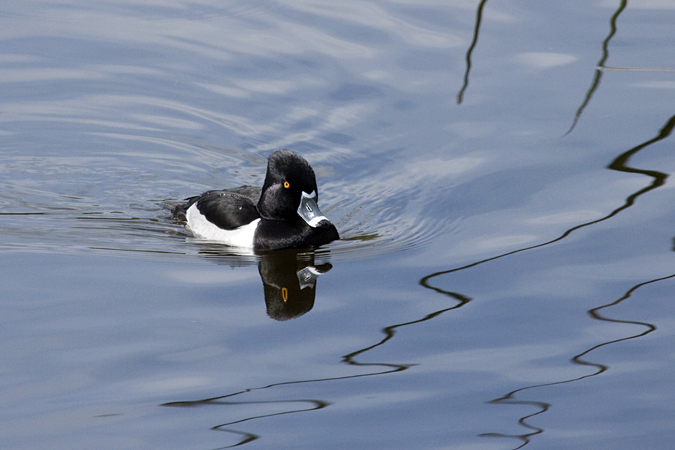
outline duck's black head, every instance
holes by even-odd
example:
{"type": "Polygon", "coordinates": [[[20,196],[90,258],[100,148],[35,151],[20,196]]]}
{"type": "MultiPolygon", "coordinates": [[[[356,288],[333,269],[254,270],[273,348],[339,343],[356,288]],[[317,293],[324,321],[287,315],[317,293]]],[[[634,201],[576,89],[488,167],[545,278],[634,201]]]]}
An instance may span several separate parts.
{"type": "Polygon", "coordinates": [[[315,197],[315,201],[318,201],[318,191],[315,174],[308,162],[300,156],[288,150],[279,150],[269,157],[266,176],[258,206],[258,210],[264,218],[276,220],[287,220],[297,217],[297,211],[304,193],[315,197]]]}

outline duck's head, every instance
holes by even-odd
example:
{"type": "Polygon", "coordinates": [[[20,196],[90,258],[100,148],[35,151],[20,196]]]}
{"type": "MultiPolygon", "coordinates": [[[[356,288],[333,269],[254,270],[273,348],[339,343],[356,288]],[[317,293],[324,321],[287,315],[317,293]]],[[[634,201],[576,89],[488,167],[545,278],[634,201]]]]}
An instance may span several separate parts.
{"type": "Polygon", "coordinates": [[[258,206],[259,212],[264,219],[294,221],[299,217],[312,228],[334,227],[330,221],[320,212],[318,205],[318,189],[314,172],[308,162],[300,156],[288,150],[279,150],[269,157],[266,176],[258,206]]]}

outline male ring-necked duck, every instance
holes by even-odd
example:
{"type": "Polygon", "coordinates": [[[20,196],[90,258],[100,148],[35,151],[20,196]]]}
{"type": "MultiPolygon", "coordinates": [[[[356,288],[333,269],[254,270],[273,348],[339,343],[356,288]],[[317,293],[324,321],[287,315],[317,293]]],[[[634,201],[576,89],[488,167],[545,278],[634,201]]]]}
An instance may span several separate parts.
{"type": "Polygon", "coordinates": [[[305,159],[288,150],[279,150],[269,157],[266,176],[263,187],[243,186],[231,189],[208,191],[200,195],[186,199],[186,203],[176,206],[173,211],[175,218],[186,223],[186,227],[197,236],[229,245],[264,250],[316,247],[339,239],[337,229],[318,209],[318,190],[314,171],[305,159]]]}

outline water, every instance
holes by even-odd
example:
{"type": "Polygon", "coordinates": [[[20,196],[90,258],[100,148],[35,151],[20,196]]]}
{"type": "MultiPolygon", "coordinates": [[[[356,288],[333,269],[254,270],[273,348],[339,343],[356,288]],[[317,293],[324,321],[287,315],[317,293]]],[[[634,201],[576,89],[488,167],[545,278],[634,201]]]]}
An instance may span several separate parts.
{"type": "Polygon", "coordinates": [[[675,312],[670,301],[675,280],[670,183],[675,73],[672,61],[675,9],[669,1],[539,2],[430,2],[123,2],[22,2],[4,6],[0,18],[0,188],[1,339],[0,442],[8,449],[260,448],[469,449],[670,448],[672,444],[675,312]],[[254,257],[195,239],[171,219],[166,205],[208,189],[262,184],[267,156],[278,148],[290,148],[308,159],[317,172],[322,211],[336,223],[343,239],[314,252],[290,252],[254,257]],[[315,266],[322,274],[302,290],[297,272],[315,266]],[[282,284],[294,302],[278,301],[282,284]]]}

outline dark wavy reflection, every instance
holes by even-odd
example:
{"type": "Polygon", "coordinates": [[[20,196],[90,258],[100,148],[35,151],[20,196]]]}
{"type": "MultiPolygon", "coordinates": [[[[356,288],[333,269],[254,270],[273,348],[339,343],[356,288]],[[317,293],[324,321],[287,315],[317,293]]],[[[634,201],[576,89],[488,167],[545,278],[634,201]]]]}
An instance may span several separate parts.
{"type": "Polygon", "coordinates": [[[667,174],[654,170],[634,168],[628,165],[630,158],[640,151],[649,146],[670,136],[675,126],[675,116],[672,116],[655,137],[636,146],[623,153],[613,160],[607,167],[612,170],[628,173],[632,173],[645,175],[653,179],[651,183],[645,187],[628,196],[622,205],[601,218],[580,224],[568,229],[557,238],[538,244],[518,249],[478,261],[459,267],[433,273],[422,278],[419,282],[423,287],[442,293],[445,291],[431,285],[430,280],[442,275],[446,275],[473,267],[508,256],[522,252],[543,247],[562,240],[579,229],[600,223],[613,217],[622,211],[632,206],[640,196],[665,184],[667,174]]]}
{"type": "Polygon", "coordinates": [[[595,345],[574,356],[571,360],[574,364],[592,368],[592,372],[581,376],[559,381],[528,386],[511,391],[501,398],[495,399],[489,402],[495,404],[520,405],[526,405],[534,407],[537,411],[519,419],[519,424],[531,431],[522,434],[512,435],[493,433],[484,434],[481,436],[492,437],[502,437],[515,438],[523,442],[516,449],[521,448],[528,444],[532,436],[543,432],[544,430],[529,424],[527,420],[547,411],[550,407],[549,403],[533,401],[515,400],[516,394],[532,389],[565,384],[581,380],[598,375],[609,369],[607,365],[585,359],[588,354],[602,347],[642,337],[656,330],[656,326],[650,323],[645,322],[608,318],[599,311],[618,305],[629,298],[641,287],[664,280],[675,278],[674,274],[640,283],[632,287],[621,297],[609,303],[592,309],[588,311],[589,315],[596,320],[613,323],[640,326],[644,330],[639,333],[621,338],[608,341],[595,345]]]}
{"type": "Polygon", "coordinates": [[[599,86],[605,64],[609,56],[609,42],[616,33],[617,29],[616,25],[619,17],[622,12],[627,6],[627,0],[621,0],[620,5],[610,19],[610,32],[603,42],[602,47],[602,56],[597,64],[591,85],[587,92],[581,105],[576,111],[572,125],[566,133],[566,135],[572,132],[584,110],[589,103],[594,93],[599,86]]]}
{"type": "MultiPolygon", "coordinates": [[[[542,433],[543,429],[529,424],[528,420],[547,411],[551,407],[549,403],[537,401],[516,400],[516,394],[531,389],[569,383],[598,375],[607,370],[608,366],[585,359],[586,355],[597,349],[608,345],[641,337],[650,333],[656,329],[655,325],[644,322],[614,319],[606,317],[600,313],[603,309],[615,306],[627,299],[639,288],[646,285],[675,277],[674,275],[658,278],[635,285],[617,300],[587,311],[594,319],[612,323],[638,325],[644,328],[643,332],[598,344],[571,358],[572,363],[592,368],[592,372],[582,376],[560,381],[529,386],[512,391],[502,397],[489,402],[494,404],[525,405],[532,406],[536,411],[520,418],[518,423],[528,430],[524,434],[510,435],[495,433],[488,433],[481,435],[488,437],[504,437],[515,438],[522,442],[516,449],[521,448],[528,444],[532,436],[542,433]]],[[[675,116],[672,116],[666,123],[655,137],[640,144],[621,154],[610,163],[607,168],[621,172],[641,174],[653,178],[651,183],[627,197],[623,205],[617,208],[602,218],[575,226],[569,229],[557,238],[547,242],[513,251],[457,268],[431,274],[421,279],[420,284],[425,287],[440,293],[446,292],[428,283],[432,278],[476,266],[483,263],[524,251],[539,248],[561,240],[580,228],[596,224],[612,217],[634,204],[638,197],[665,184],[667,174],[654,170],[634,168],[628,165],[631,157],[647,147],[670,136],[675,126],[675,116]]]]}
{"type": "Polygon", "coordinates": [[[488,0],[481,0],[477,8],[476,15],[473,38],[471,43],[465,55],[466,67],[462,86],[457,96],[457,104],[462,104],[464,93],[468,87],[469,81],[469,76],[472,64],[472,53],[477,43],[482,19],[483,9],[488,0]]]}
{"type": "Polygon", "coordinates": [[[307,404],[310,406],[303,408],[287,409],[283,411],[274,413],[253,416],[221,424],[210,428],[213,430],[221,431],[241,436],[241,439],[236,443],[231,445],[215,448],[217,450],[236,447],[256,440],[261,437],[257,434],[226,428],[233,425],[252,420],[284,415],[294,413],[312,411],[322,409],[329,405],[329,403],[316,400],[261,401],[251,401],[245,402],[227,401],[225,398],[240,394],[236,393],[232,395],[208,399],[186,402],[175,402],[163,404],[162,406],[191,407],[213,405],[227,406],[238,405],[263,405],[282,404],[286,407],[290,404],[307,404]]]}
{"type": "Polygon", "coordinates": [[[357,357],[384,344],[393,338],[399,328],[422,323],[435,318],[446,312],[460,307],[468,303],[471,299],[460,294],[438,290],[454,299],[456,303],[448,307],[433,312],[418,319],[389,326],[381,330],[385,337],[376,343],[342,356],[342,362],[354,366],[375,368],[371,372],[345,376],[310,379],[293,380],[256,387],[249,388],[236,392],[216,397],[197,400],[168,402],[160,406],[185,407],[190,407],[214,405],[227,406],[265,404],[286,404],[290,407],[282,411],[270,414],[252,416],[214,426],[210,429],[228,432],[242,436],[240,441],[230,446],[220,448],[229,448],[247,443],[259,438],[260,436],[240,430],[235,430],[227,427],[256,419],[321,409],[331,404],[327,401],[313,400],[257,401],[239,401],[235,402],[228,399],[251,392],[289,385],[343,380],[382,375],[404,371],[414,365],[382,362],[366,362],[358,361],[357,357]],[[312,407],[299,409],[296,407],[290,408],[299,403],[310,403],[312,407]]]}

